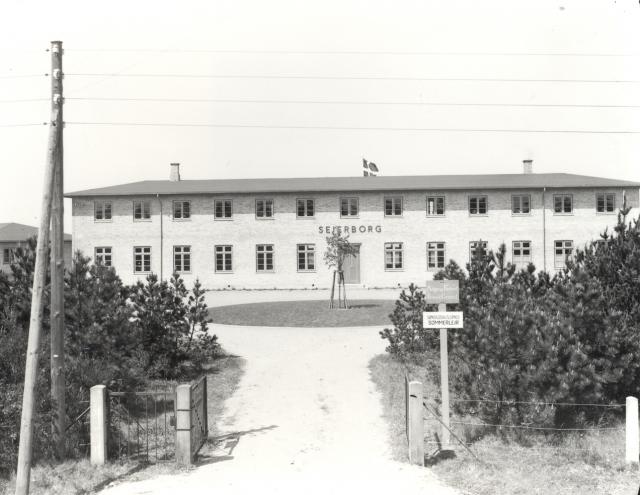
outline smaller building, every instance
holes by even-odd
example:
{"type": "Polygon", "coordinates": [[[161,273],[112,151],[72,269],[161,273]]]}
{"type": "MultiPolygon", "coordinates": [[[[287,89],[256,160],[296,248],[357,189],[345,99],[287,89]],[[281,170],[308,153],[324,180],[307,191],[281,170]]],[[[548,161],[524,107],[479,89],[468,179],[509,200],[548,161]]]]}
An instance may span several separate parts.
{"type": "MultiPolygon", "coordinates": [[[[37,236],[39,228],[31,226],[17,223],[0,223],[0,271],[7,273],[11,273],[10,264],[12,263],[15,249],[25,245],[29,238],[37,236]]],[[[64,262],[66,267],[71,266],[72,256],[72,236],[69,234],[64,234],[64,262]]]]}

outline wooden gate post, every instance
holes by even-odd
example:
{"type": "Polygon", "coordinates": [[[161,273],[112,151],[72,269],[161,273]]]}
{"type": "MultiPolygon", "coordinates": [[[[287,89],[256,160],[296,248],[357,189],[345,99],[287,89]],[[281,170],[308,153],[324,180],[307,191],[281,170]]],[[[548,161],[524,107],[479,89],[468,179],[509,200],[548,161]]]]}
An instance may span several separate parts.
{"type": "Polygon", "coordinates": [[[408,383],[408,405],[407,409],[408,415],[407,421],[408,431],[407,433],[409,446],[409,462],[420,466],[424,466],[424,435],[423,412],[423,387],[421,382],[417,381],[412,381],[408,383]]]}
{"type": "Polygon", "coordinates": [[[107,458],[107,442],[108,436],[107,427],[108,423],[107,412],[107,390],[105,385],[97,385],[90,388],[90,456],[91,464],[96,465],[104,465],[107,458]]]}
{"type": "Polygon", "coordinates": [[[183,384],[176,387],[176,462],[180,465],[188,466],[192,464],[193,458],[192,454],[191,435],[192,424],[191,423],[191,384],[183,384]]]}
{"type": "Polygon", "coordinates": [[[626,448],[625,457],[626,463],[639,465],[640,457],[640,442],[639,427],[638,404],[638,399],[630,396],[626,398],[626,448]]]}

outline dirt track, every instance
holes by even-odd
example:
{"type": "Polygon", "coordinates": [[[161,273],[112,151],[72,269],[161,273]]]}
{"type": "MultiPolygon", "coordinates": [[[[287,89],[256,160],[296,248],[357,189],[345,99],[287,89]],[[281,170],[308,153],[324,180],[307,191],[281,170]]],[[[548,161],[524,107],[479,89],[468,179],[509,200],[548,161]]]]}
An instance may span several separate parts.
{"type": "Polygon", "coordinates": [[[104,493],[112,494],[203,494],[218,493],[229,494],[258,492],[263,494],[290,493],[390,493],[443,495],[457,493],[440,484],[427,469],[391,461],[387,443],[387,431],[378,394],[369,378],[367,366],[369,359],[385,348],[376,328],[334,328],[326,329],[239,327],[215,325],[214,330],[228,351],[241,355],[247,360],[246,372],[235,395],[228,400],[219,427],[226,435],[201,466],[188,473],[115,486],[104,493]]]}

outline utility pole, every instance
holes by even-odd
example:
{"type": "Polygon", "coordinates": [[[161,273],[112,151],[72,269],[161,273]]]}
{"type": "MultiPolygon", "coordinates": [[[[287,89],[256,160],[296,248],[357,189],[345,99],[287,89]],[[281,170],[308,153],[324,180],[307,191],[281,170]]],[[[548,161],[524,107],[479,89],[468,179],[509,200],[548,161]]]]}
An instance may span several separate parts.
{"type": "MultiPolygon", "coordinates": [[[[52,105],[52,112],[50,124],[47,155],[47,163],[45,168],[39,232],[38,236],[31,305],[30,322],[26,359],[24,391],[21,418],[19,447],[15,495],[27,495],[29,491],[30,475],[33,450],[33,418],[35,406],[35,396],[38,367],[38,355],[42,325],[44,294],[46,283],[50,225],[55,163],[61,140],[61,119],[59,115],[62,104],[61,100],[56,104],[52,105]]],[[[53,45],[52,50],[60,50],[59,45],[53,45]]]]}
{"type": "Polygon", "coordinates": [[[54,176],[51,213],[51,307],[50,316],[51,338],[51,396],[53,409],[52,422],[52,432],[55,451],[59,460],[63,460],[65,456],[66,445],[65,441],[66,417],[64,359],[64,332],[65,328],[64,315],[64,213],[63,190],[63,103],[63,79],[62,64],[63,50],[61,41],[52,41],[51,46],[51,101],[52,111],[58,109],[56,124],[58,131],[57,151],[55,155],[54,168],[54,176]]]}

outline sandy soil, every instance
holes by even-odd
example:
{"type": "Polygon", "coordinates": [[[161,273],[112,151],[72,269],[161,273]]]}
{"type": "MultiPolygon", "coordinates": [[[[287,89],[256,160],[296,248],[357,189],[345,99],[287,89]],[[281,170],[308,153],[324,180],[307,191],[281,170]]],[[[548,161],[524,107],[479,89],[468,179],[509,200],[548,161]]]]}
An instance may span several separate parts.
{"type": "Polygon", "coordinates": [[[228,402],[217,426],[224,433],[214,449],[208,451],[199,467],[187,473],[114,486],[103,492],[111,495],[128,494],[220,493],[231,494],[258,492],[262,494],[280,494],[387,493],[452,495],[457,492],[443,486],[429,470],[392,461],[387,443],[387,428],[382,417],[380,398],[369,376],[367,365],[371,357],[383,351],[385,345],[378,335],[378,328],[334,328],[322,329],[239,327],[215,325],[214,330],[227,350],[243,356],[247,361],[246,372],[235,395],[228,402]]]}

